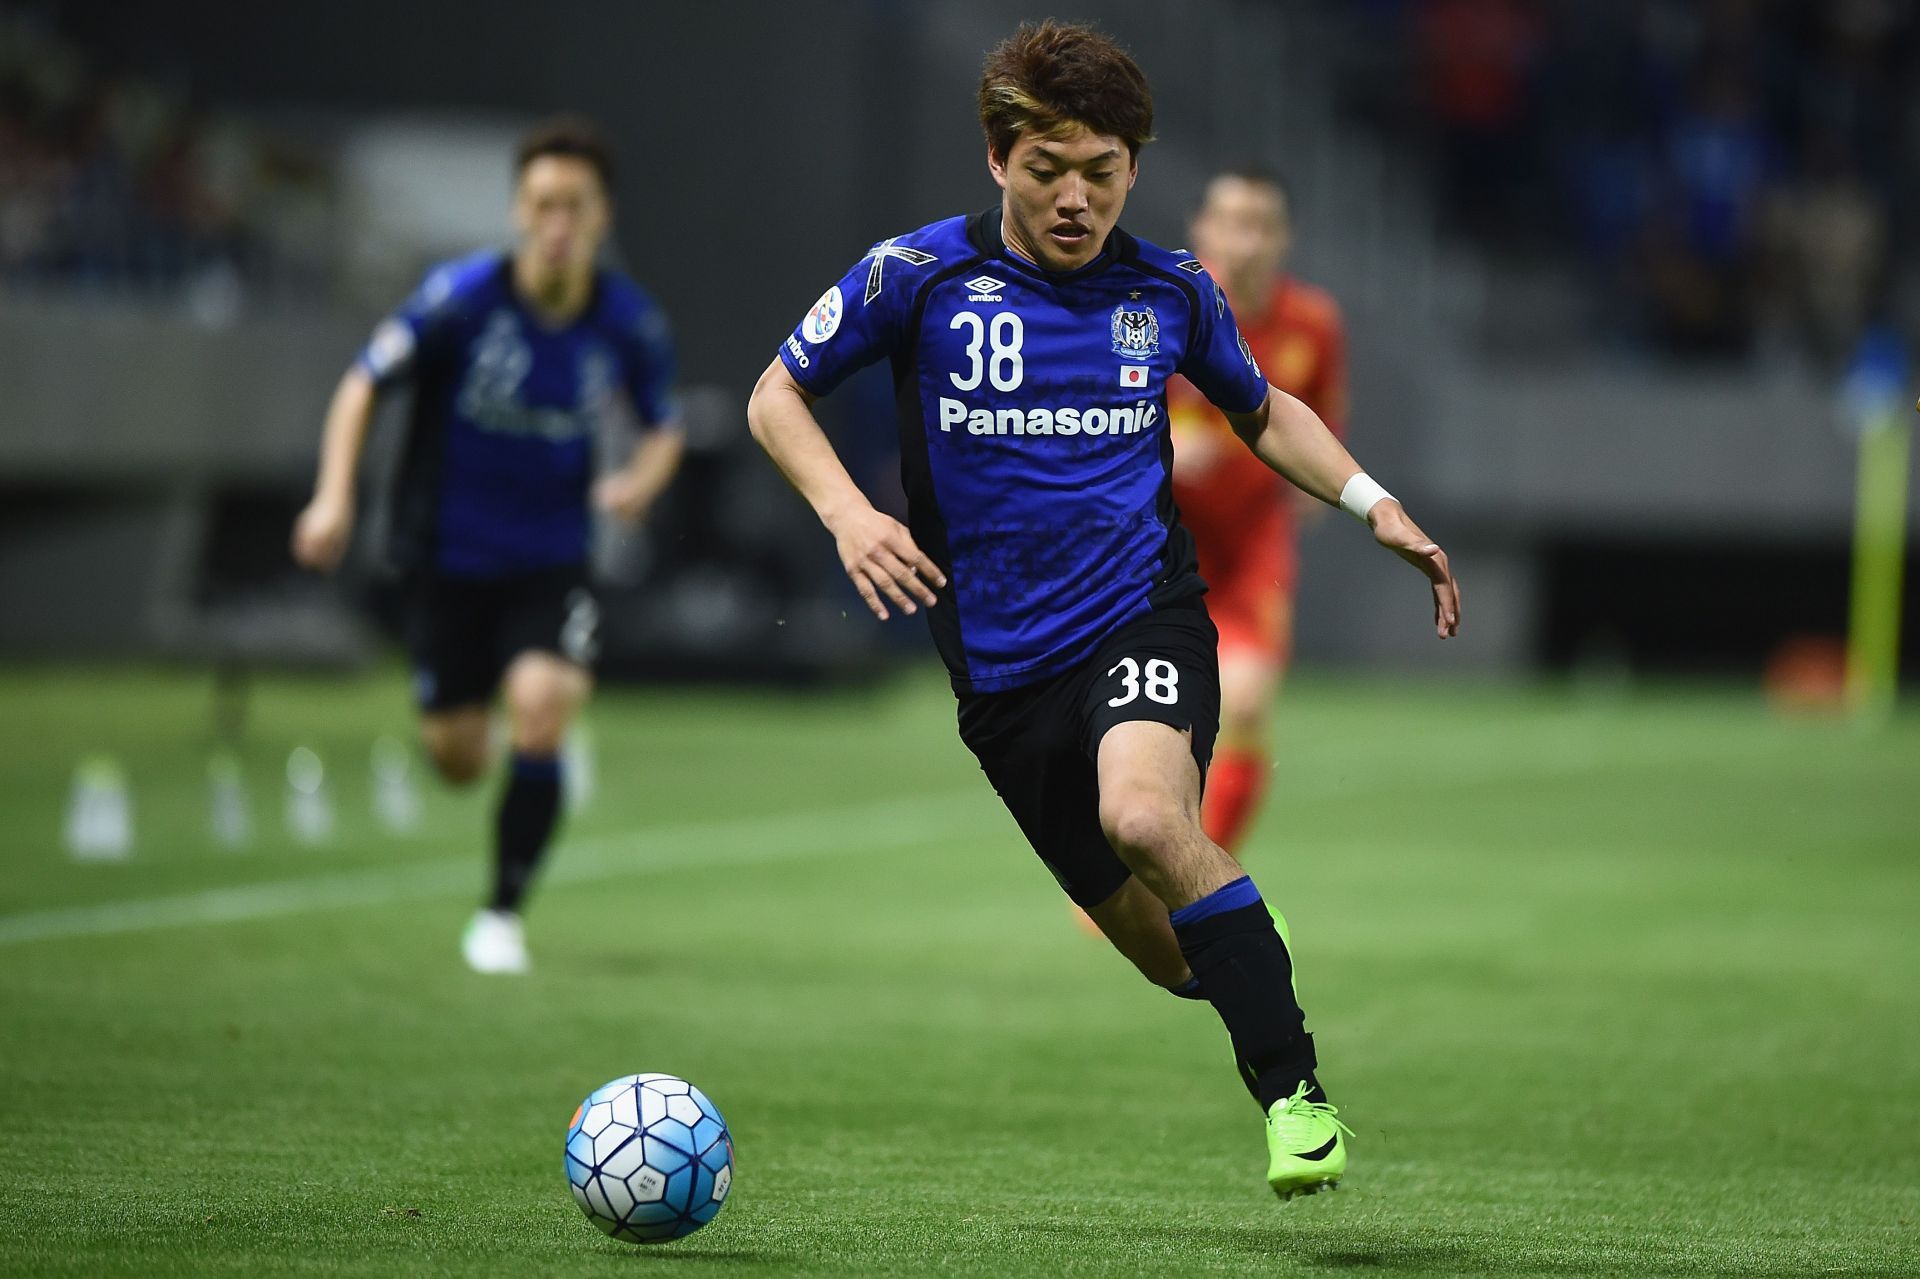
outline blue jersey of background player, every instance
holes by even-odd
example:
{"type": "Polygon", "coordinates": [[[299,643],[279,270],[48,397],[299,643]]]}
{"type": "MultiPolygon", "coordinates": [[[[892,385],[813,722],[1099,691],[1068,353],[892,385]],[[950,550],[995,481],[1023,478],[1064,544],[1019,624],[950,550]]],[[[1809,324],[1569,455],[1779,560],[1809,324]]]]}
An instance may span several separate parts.
{"type": "Polygon", "coordinates": [[[1344,1131],[1315,1076],[1315,1050],[1291,988],[1292,960],[1265,902],[1237,864],[1200,829],[1199,794],[1219,716],[1216,637],[1173,498],[1164,386],[1178,372],[1214,401],[1257,455],[1303,490],[1367,518],[1378,540],[1421,568],[1431,582],[1436,632],[1455,632],[1459,597],[1444,554],[1361,469],[1306,405],[1268,386],[1239,335],[1223,294],[1196,260],[1140,242],[1116,226],[1153,121],[1150,90],[1130,56],[1094,30],[1052,22],[1021,29],[988,54],[978,99],[999,206],[880,242],[812,307],[762,376],[748,408],[752,431],[834,535],[847,573],[876,616],[923,607],[958,694],[960,732],[1030,842],[1070,895],[1151,981],[1213,1005],[1230,1033],[1242,1077],[1268,1116],[1269,1184],[1282,1198],[1336,1184],[1347,1164],[1344,1131]],[[909,526],[876,511],[841,466],[809,407],[855,368],[886,358],[894,370],[909,526]]]}
{"type": "Polygon", "coordinates": [[[514,205],[517,241],[512,253],[480,253],[435,267],[412,297],[380,325],[337,391],[328,416],[316,492],[294,529],[294,555],[308,567],[330,572],[344,554],[354,522],[354,477],[378,394],[403,383],[414,392],[395,505],[394,554],[406,573],[406,629],[426,747],[442,775],[457,784],[475,781],[486,767],[490,703],[504,688],[514,754],[496,822],[496,870],[492,898],[467,929],[462,952],[477,971],[518,972],[528,967],[519,910],[561,810],[561,741],[589,691],[598,610],[585,577],[593,505],[633,521],[642,518],[678,466],[683,444],[672,401],[673,352],[664,317],[636,284],[595,264],[611,223],[611,159],[606,143],[588,122],[564,117],[534,128],[518,146],[514,205]],[[627,463],[596,482],[593,473],[598,424],[622,398],[646,431],[627,463]]]}
{"type": "Polygon", "coordinates": [[[357,364],[382,389],[408,384],[414,395],[397,484],[393,554],[403,567],[452,579],[491,579],[585,563],[591,529],[590,496],[599,426],[622,394],[644,427],[672,420],[673,353],[664,315],[632,281],[609,270],[596,270],[583,311],[558,326],[515,286],[513,256],[493,249],[437,266],[408,300],[377,329],[357,364]]]}

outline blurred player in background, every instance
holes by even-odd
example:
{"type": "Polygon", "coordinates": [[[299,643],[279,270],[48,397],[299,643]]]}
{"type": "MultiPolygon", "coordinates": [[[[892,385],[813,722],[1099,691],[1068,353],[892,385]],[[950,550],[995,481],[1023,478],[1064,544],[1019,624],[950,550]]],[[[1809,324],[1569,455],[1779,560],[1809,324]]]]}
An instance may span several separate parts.
{"type": "Polygon", "coordinates": [[[1457,629],[1457,591],[1444,555],[1298,399],[1270,386],[1202,261],[1137,240],[1117,225],[1152,129],[1152,96],[1138,65],[1112,41],[1087,27],[1049,23],[1023,27],[988,54],[978,97],[990,171],[1002,194],[996,206],[880,242],[814,305],[762,375],[748,408],[752,432],[832,533],[848,576],[877,617],[924,608],[958,699],[959,732],[1021,829],[1061,886],[1147,978],[1183,997],[1209,1002],[1230,1034],[1241,1076],[1267,1117],[1268,1183],[1283,1199],[1337,1184],[1347,1164],[1344,1130],[1316,1077],[1316,1050],[1291,987],[1292,957],[1253,881],[1200,827],[1199,800],[1219,723],[1218,636],[1208,617],[1191,543],[1172,502],[1165,387],[1177,372],[1215,403],[1266,468],[1369,521],[1376,539],[1428,576],[1438,635],[1457,629]],[[851,478],[811,410],[856,370],[885,359],[895,372],[908,526],[877,510],[851,478]]]}
{"type": "Polygon", "coordinates": [[[565,116],[535,127],[516,148],[513,218],[518,240],[511,252],[485,251],[433,267],[416,293],[382,324],[339,386],[327,415],[316,491],[293,530],[293,554],[309,569],[334,570],[348,546],[354,522],[356,472],[377,398],[404,384],[414,396],[395,500],[393,559],[405,575],[405,627],[425,747],[442,776],[458,786],[475,782],[488,767],[490,703],[504,691],[512,753],[496,819],[495,877],[491,898],[465,930],[462,954],[476,972],[522,973],[529,965],[520,915],[529,885],[557,826],[562,804],[561,745],[590,688],[599,612],[586,575],[593,507],[634,522],[643,518],[678,466],[684,443],[671,393],[674,356],[665,316],[632,280],[596,264],[613,217],[610,147],[590,122],[565,116]],[[594,481],[597,429],[621,392],[645,433],[624,465],[594,481]]]}
{"type": "MultiPolygon", "coordinates": [[[[1285,482],[1235,438],[1231,423],[1185,378],[1174,378],[1167,391],[1175,447],[1174,495],[1183,520],[1194,536],[1210,614],[1220,633],[1221,730],[1201,810],[1207,836],[1235,852],[1268,783],[1271,709],[1290,656],[1297,571],[1296,521],[1318,516],[1325,508],[1285,482]]],[[[1238,168],[1213,177],[1191,227],[1192,251],[1224,289],[1243,334],[1274,386],[1310,407],[1335,435],[1344,439],[1348,405],[1344,332],[1338,305],[1329,294],[1286,273],[1292,237],[1290,192],[1277,174],[1238,168]]]]}

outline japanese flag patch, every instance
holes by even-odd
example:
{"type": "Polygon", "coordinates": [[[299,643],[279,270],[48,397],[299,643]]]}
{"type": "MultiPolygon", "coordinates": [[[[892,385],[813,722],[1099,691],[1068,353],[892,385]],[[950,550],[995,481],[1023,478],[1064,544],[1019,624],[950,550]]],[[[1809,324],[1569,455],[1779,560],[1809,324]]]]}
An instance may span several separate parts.
{"type": "Polygon", "coordinates": [[[1120,368],[1120,384],[1122,388],[1136,389],[1145,388],[1148,384],[1149,366],[1139,365],[1128,365],[1122,364],[1120,368]]]}

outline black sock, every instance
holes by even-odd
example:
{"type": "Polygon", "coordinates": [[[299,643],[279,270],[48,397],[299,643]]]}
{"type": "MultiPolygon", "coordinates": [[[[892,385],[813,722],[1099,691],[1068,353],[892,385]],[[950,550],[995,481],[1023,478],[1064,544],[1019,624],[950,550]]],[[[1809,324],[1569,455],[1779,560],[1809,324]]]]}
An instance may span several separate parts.
{"type": "Polygon", "coordinates": [[[1312,1038],[1304,1029],[1304,1015],[1293,997],[1291,959],[1251,878],[1243,877],[1170,915],[1179,944],[1203,995],[1212,1004],[1230,1034],[1242,1079],[1263,1110],[1292,1095],[1304,1081],[1310,1100],[1326,1099],[1314,1075],[1316,1064],[1312,1038]]]}
{"type": "Polygon", "coordinates": [[[508,781],[496,815],[496,877],[491,909],[518,912],[556,826],[561,806],[561,771],[559,758],[516,754],[512,757],[508,781]]]}

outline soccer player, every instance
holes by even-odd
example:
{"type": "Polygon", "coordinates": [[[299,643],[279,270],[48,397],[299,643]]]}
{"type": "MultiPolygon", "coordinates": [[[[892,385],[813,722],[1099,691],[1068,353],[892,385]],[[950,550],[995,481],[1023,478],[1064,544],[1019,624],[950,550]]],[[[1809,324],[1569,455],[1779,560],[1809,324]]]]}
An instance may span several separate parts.
{"type": "MultiPolygon", "coordinates": [[[[1200,814],[1207,836],[1232,853],[1255,812],[1271,769],[1267,751],[1271,708],[1290,655],[1297,566],[1295,507],[1312,514],[1312,498],[1286,487],[1269,467],[1234,438],[1232,425],[1187,378],[1174,377],[1167,392],[1174,443],[1174,498],[1196,545],[1200,575],[1208,583],[1207,608],[1220,634],[1221,728],[1200,814]]],[[[1278,175],[1249,169],[1221,172],[1210,181],[1190,230],[1193,252],[1223,288],[1241,330],[1273,385],[1307,405],[1338,436],[1343,436],[1347,409],[1345,338],[1338,305],[1329,294],[1286,273],[1292,238],[1290,193],[1278,175]]]]}
{"type": "Polygon", "coordinates": [[[761,377],[749,405],[750,429],[831,532],[848,576],[877,618],[924,609],[958,698],[959,731],[1027,838],[1065,890],[1150,981],[1213,1006],[1228,1030],[1243,1079],[1267,1116],[1270,1185],[1283,1199],[1337,1183],[1347,1163],[1344,1129],[1315,1076],[1316,1053],[1291,989],[1291,957],[1256,887],[1199,825],[1200,788],[1218,728],[1217,634],[1207,615],[1192,545],[1171,500],[1166,384],[1178,372],[1216,403],[1260,459],[1310,494],[1367,518],[1378,540],[1428,575],[1438,634],[1456,632],[1459,596],[1444,555],[1298,400],[1269,386],[1202,262],[1140,241],[1116,226],[1152,128],[1152,96],[1138,67],[1120,47],[1089,27],[1049,23],[1023,27],[987,55],[978,98],[990,172],[1002,193],[996,207],[881,241],[812,307],[761,377]],[[885,358],[894,371],[909,525],[880,513],[851,480],[810,409],[856,369],[885,358]]]}
{"type": "Polygon", "coordinates": [[[588,121],[564,116],[536,126],[517,146],[512,210],[517,240],[511,252],[485,251],[433,267],[416,293],[383,323],[340,383],[327,414],[316,492],[293,530],[293,553],[304,566],[330,572],[341,560],[353,530],[356,470],[378,396],[404,384],[414,395],[395,501],[393,556],[406,575],[406,633],[425,748],[442,776],[458,786],[480,779],[488,764],[490,704],[502,689],[510,723],[511,758],[496,818],[493,893],[463,934],[463,958],[479,973],[519,973],[530,967],[520,915],[530,884],[556,828],[562,805],[561,747],[590,690],[599,611],[585,575],[593,506],[633,522],[643,518],[678,466],[684,443],[671,392],[674,355],[665,317],[638,285],[595,262],[611,226],[613,169],[608,144],[588,121]],[[645,432],[624,465],[594,481],[595,429],[622,393],[645,432]]]}

